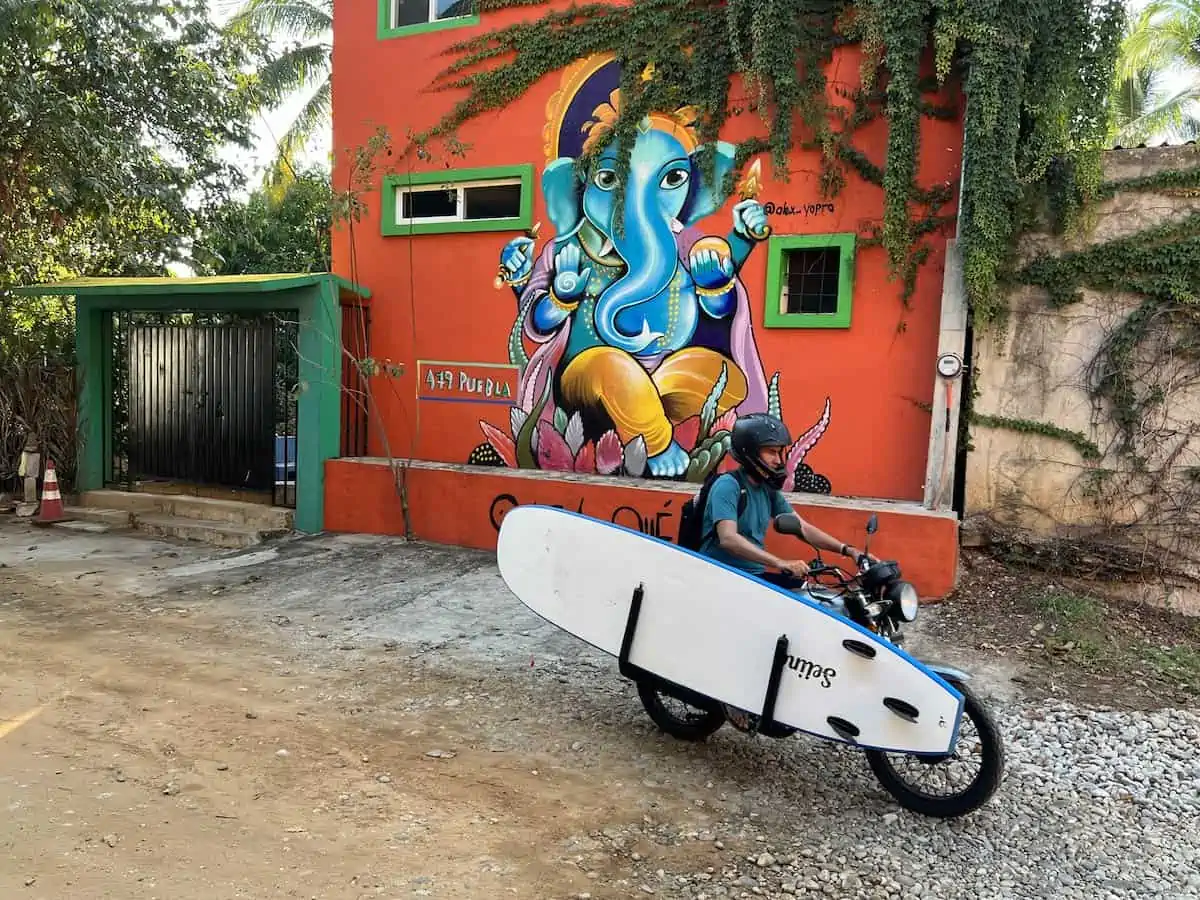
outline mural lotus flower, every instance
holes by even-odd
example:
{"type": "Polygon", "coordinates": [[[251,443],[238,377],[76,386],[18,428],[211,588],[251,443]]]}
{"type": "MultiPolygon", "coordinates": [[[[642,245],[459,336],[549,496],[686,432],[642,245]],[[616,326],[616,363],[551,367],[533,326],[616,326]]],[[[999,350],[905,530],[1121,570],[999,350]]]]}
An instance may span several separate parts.
{"type": "MultiPolygon", "coordinates": [[[[548,383],[542,397],[534,403],[528,392],[509,411],[508,432],[484,420],[479,423],[486,441],[477,447],[468,460],[469,464],[537,469],[547,471],[639,477],[647,476],[645,439],[639,436],[623,446],[615,430],[606,431],[597,441],[586,441],[583,421],[578,411],[570,414],[552,405],[548,383]]],[[[737,466],[729,455],[731,431],[737,417],[732,410],[714,419],[707,404],[705,410],[675,426],[674,437],[689,454],[689,465],[683,480],[700,483],[713,471],[727,471],[737,466]]],[[[831,483],[805,463],[805,459],[829,427],[832,407],[827,397],[820,417],[789,447],[784,490],[830,494],[831,483]]],[[[782,418],[778,398],[777,375],[771,381],[770,412],[782,418]]]]}

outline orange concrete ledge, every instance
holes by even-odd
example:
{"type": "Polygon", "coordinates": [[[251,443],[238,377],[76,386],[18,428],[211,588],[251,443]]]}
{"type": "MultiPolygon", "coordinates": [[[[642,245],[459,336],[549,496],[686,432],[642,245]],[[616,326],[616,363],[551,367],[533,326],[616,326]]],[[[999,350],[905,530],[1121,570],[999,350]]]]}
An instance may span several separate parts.
{"type": "MultiPolygon", "coordinates": [[[[402,478],[406,489],[411,538],[439,543],[494,551],[499,525],[508,509],[523,504],[555,505],[671,540],[676,539],[680,507],[699,486],[532,471],[410,462],[401,475],[384,459],[340,458],[325,462],[325,527],[327,531],[397,535],[406,534],[397,480],[402,478]]],[[[787,495],[797,513],[825,531],[861,547],[869,514],[878,513],[879,530],[870,543],[873,554],[899,561],[905,578],[913,582],[923,598],[942,598],[955,587],[958,557],[958,524],[954,513],[929,511],[916,504],[851,499],[796,493],[787,495]]],[[[773,553],[810,558],[810,547],[772,532],[767,543],[773,553]]]]}

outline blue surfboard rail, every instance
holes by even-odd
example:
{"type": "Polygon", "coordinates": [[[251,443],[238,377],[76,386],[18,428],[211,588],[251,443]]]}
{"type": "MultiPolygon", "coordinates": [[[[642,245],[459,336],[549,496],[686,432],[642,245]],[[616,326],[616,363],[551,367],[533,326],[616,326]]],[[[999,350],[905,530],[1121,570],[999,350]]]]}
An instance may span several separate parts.
{"type": "MultiPolygon", "coordinates": [[[[523,504],[508,511],[507,516],[522,508],[547,510],[552,512],[585,520],[669,547],[676,552],[682,553],[739,576],[761,588],[767,588],[847,625],[867,638],[872,646],[877,646],[894,654],[930,678],[957,700],[957,711],[949,747],[957,745],[965,705],[964,695],[936,672],[898,646],[882,639],[873,632],[847,617],[841,616],[808,597],[758,578],[749,573],[659,537],[647,535],[635,529],[559,507],[543,504],[523,504]]],[[[944,753],[917,753],[907,750],[869,745],[797,728],[796,730],[814,737],[859,748],[917,756],[940,756],[944,753]]],[[[583,642],[609,655],[613,654],[586,641],[583,642]]],[[[539,615],[545,621],[565,631],[555,623],[539,615]]],[[[585,640],[569,632],[565,632],[580,640],[585,640]]]]}

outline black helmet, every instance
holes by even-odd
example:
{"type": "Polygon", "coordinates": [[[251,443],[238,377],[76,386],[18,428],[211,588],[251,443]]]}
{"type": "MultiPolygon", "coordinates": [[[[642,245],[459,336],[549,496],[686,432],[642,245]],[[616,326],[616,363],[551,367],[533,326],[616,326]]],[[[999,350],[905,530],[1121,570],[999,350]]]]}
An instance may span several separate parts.
{"type": "Polygon", "coordinates": [[[760,456],[762,448],[770,446],[790,447],[792,441],[786,425],[779,419],[767,413],[754,413],[738,419],[732,428],[731,453],[736,461],[774,489],[781,489],[787,475],[785,466],[773,469],[766,466],[760,456]]]}

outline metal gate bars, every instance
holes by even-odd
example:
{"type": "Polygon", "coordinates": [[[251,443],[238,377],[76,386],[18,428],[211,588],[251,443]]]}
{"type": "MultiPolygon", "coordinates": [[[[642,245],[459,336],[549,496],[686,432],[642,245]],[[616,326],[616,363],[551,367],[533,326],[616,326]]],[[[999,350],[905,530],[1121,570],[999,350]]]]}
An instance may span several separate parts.
{"type": "Polygon", "coordinates": [[[229,314],[123,314],[114,332],[113,426],[115,466],[119,467],[118,480],[169,480],[271,492],[276,505],[295,506],[298,353],[296,344],[298,325],[294,314],[243,315],[229,314]]]}

